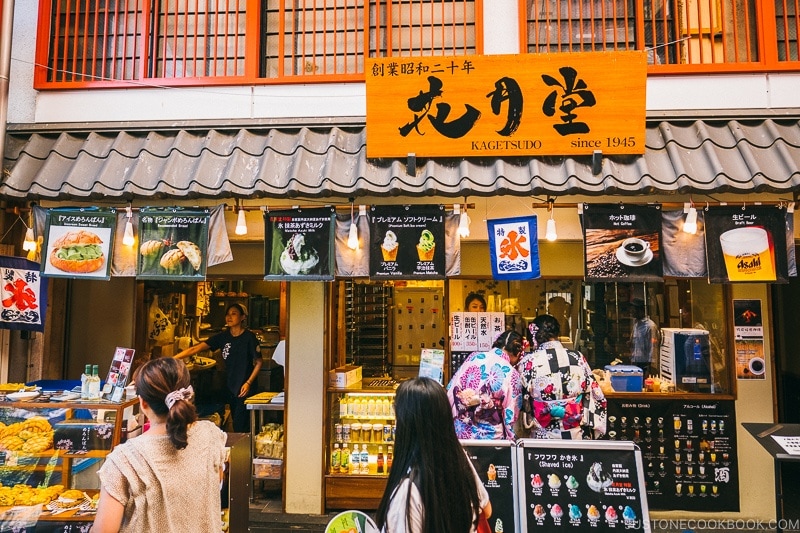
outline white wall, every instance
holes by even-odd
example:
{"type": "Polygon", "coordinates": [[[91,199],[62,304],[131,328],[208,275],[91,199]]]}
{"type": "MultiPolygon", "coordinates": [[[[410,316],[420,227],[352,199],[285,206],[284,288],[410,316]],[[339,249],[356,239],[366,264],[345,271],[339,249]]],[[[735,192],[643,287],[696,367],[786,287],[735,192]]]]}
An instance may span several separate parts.
{"type": "MultiPolygon", "coordinates": [[[[9,104],[9,122],[16,123],[177,120],[212,120],[302,117],[365,116],[365,88],[363,83],[262,86],[181,88],[145,88],[133,83],[130,89],[79,91],[33,91],[32,86],[38,2],[34,0],[16,1],[9,104]],[[119,105],[120,99],[125,99],[126,105],[119,105]]],[[[792,73],[763,74],[678,76],[650,77],[647,84],[647,109],[651,112],[670,110],[715,110],[800,108],[800,74],[792,73]]],[[[484,46],[487,54],[519,54],[519,29],[516,0],[486,0],[483,19],[488,22],[484,32],[484,46]]]]}

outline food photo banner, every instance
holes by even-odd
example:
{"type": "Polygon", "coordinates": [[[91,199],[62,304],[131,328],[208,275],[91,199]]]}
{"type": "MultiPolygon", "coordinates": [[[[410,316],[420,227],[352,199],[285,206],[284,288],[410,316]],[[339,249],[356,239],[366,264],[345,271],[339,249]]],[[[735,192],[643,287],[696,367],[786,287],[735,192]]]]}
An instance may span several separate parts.
{"type": "Polygon", "coordinates": [[[504,219],[487,220],[489,242],[490,260],[493,278],[497,280],[522,280],[537,279],[541,277],[538,243],[537,217],[533,215],[528,217],[520,217],[504,219]]]}
{"type": "Polygon", "coordinates": [[[205,280],[207,265],[207,253],[210,211],[208,209],[152,208],[142,207],[139,212],[139,254],[137,258],[137,278],[142,279],[167,280],[205,280]]]}
{"type": "Polygon", "coordinates": [[[411,279],[415,278],[428,279],[443,279],[446,273],[445,210],[443,205],[408,205],[404,206],[373,206],[370,210],[370,277],[381,279],[411,279]]]}
{"type": "Polygon", "coordinates": [[[600,204],[584,204],[582,219],[584,234],[586,280],[592,281],[659,281],[663,278],[661,253],[661,240],[662,218],[660,205],[600,204]]]}
{"type": "Polygon", "coordinates": [[[47,305],[47,291],[48,281],[46,277],[40,275],[40,264],[18,257],[0,256],[0,271],[2,275],[2,283],[0,283],[0,329],[26,330],[44,332],[44,324],[45,312],[47,305]]]}
{"type": "Polygon", "coordinates": [[[708,266],[708,278],[711,283],[780,281],[784,282],[788,281],[788,273],[786,231],[786,209],[782,206],[718,206],[708,208],[705,214],[705,236],[708,266]]]}
{"type": "Polygon", "coordinates": [[[44,240],[42,251],[41,271],[44,276],[57,277],[103,279],[110,279],[111,260],[117,216],[116,209],[94,208],[65,208],[49,209],[46,215],[44,240]]]}
{"type": "Polygon", "coordinates": [[[265,280],[293,280],[297,281],[330,280],[334,279],[334,242],[335,226],[334,221],[335,211],[330,207],[298,209],[264,212],[265,228],[265,280]]]}
{"type": "Polygon", "coordinates": [[[416,157],[495,157],[557,155],[592,155],[596,149],[608,154],[643,154],[645,146],[645,97],[647,54],[642,51],[538,54],[367,59],[366,75],[367,119],[367,157],[416,157]]]}
{"type": "Polygon", "coordinates": [[[740,380],[766,380],[766,365],[764,351],[764,338],[762,308],[761,300],[734,299],[733,303],[734,315],[734,343],[736,363],[736,377],[740,380]]]}

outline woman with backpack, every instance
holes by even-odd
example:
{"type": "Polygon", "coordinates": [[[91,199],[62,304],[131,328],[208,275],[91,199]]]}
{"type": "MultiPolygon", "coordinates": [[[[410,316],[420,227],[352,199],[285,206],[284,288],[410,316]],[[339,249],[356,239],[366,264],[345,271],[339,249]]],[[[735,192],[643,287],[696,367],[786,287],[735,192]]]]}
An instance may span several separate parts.
{"type": "Polygon", "coordinates": [[[523,399],[522,409],[517,428],[517,435],[533,438],[578,439],[599,439],[605,434],[607,402],[584,356],[579,352],[565,348],[559,340],[560,328],[558,321],[552,316],[547,314],[536,317],[529,325],[533,352],[522,357],[516,366],[519,372],[523,399]]]}

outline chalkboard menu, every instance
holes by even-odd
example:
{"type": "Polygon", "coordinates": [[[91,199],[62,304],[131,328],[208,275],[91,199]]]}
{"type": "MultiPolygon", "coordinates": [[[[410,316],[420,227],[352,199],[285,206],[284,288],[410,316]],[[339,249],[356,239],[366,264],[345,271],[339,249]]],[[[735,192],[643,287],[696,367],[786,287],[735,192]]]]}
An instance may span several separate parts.
{"type": "Polygon", "coordinates": [[[650,532],[649,513],[645,495],[640,451],[631,443],[598,441],[536,440],[525,439],[518,443],[520,456],[518,487],[519,491],[521,531],[529,531],[537,527],[546,527],[549,532],[555,529],[595,531],[637,531],[650,532]]]}
{"type": "Polygon", "coordinates": [[[622,399],[610,397],[608,401],[608,435],[611,440],[631,441],[641,448],[643,460],[647,497],[650,507],[655,510],[727,511],[739,511],[739,497],[735,409],[733,400],[694,400],[659,398],[622,399]]]}
{"type": "Polygon", "coordinates": [[[516,449],[510,441],[461,440],[461,442],[479,477],[483,483],[489,496],[492,507],[492,514],[488,519],[492,532],[509,532],[520,531],[517,527],[514,476],[516,461],[516,449]]]}

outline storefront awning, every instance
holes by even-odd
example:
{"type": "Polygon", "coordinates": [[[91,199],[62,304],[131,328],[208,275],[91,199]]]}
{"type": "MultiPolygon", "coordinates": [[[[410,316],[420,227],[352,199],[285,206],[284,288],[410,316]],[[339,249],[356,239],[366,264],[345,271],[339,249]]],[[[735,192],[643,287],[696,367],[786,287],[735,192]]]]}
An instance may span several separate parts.
{"type": "Polygon", "coordinates": [[[736,192],[787,192],[800,187],[800,119],[765,118],[741,120],[661,120],[648,122],[645,153],[640,156],[604,156],[599,174],[593,173],[591,152],[585,157],[418,159],[414,168],[404,159],[366,159],[366,126],[262,126],[130,128],[72,130],[31,128],[9,125],[0,195],[7,198],[65,200],[117,197],[126,199],[143,198],[265,197],[272,198],[356,197],[368,195],[413,196],[467,196],[553,194],[581,194],[585,195],[736,192]]]}

